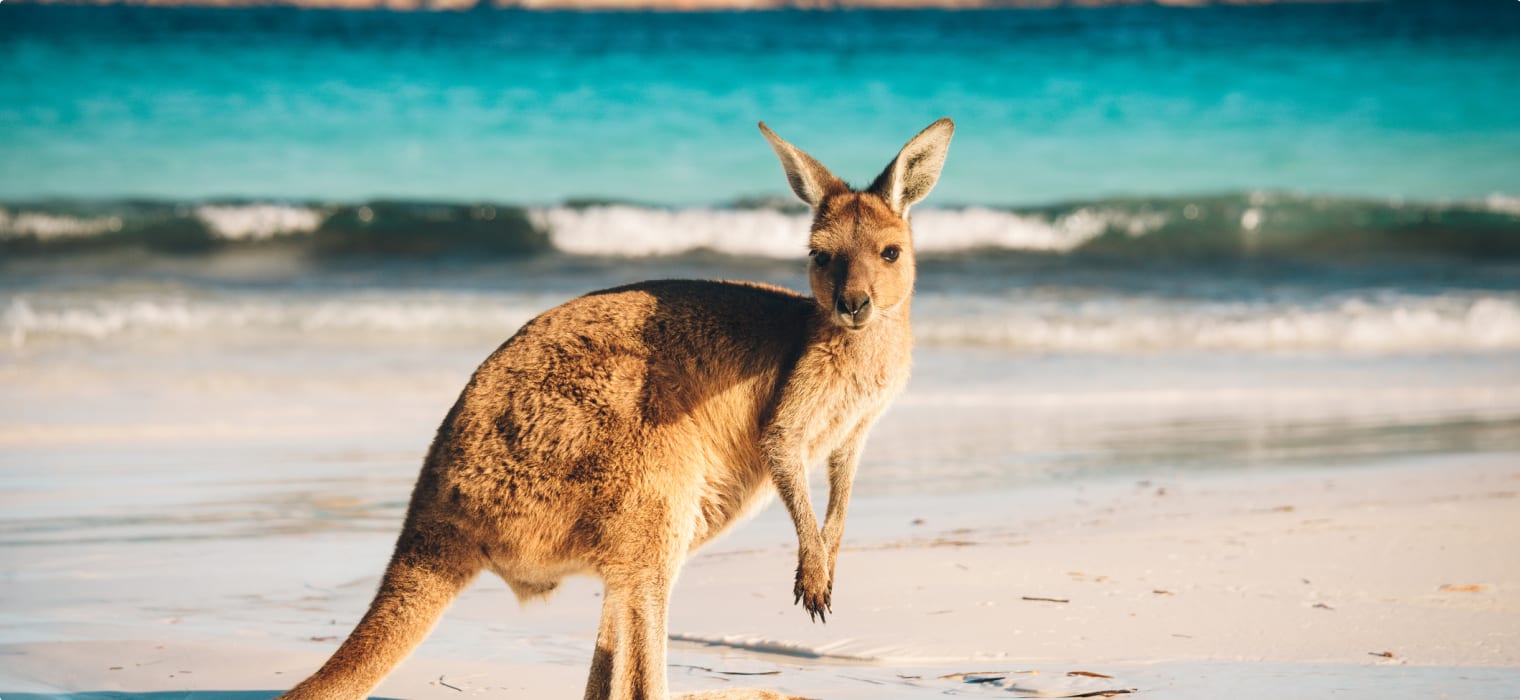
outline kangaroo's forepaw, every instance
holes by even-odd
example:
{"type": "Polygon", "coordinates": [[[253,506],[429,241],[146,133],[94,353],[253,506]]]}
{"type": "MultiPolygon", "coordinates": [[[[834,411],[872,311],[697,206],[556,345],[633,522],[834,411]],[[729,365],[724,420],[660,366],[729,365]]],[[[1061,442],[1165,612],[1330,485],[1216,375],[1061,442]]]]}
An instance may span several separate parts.
{"type": "Polygon", "coordinates": [[[826,568],[821,560],[804,558],[799,562],[794,589],[794,604],[801,603],[809,613],[813,620],[826,622],[826,613],[831,613],[831,593],[832,583],[826,568]]]}

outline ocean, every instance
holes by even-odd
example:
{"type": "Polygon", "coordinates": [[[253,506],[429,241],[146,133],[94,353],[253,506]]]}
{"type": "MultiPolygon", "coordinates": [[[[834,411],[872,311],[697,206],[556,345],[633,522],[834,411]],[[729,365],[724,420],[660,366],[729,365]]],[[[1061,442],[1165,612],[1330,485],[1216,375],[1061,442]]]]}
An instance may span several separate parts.
{"type": "Polygon", "coordinates": [[[856,183],[869,181],[906,137],[942,115],[959,123],[955,153],[934,204],[999,206],[1262,190],[1398,201],[1499,201],[1513,212],[1520,139],[1514,120],[1520,71],[1520,21],[1507,3],[1386,2],[1186,8],[1148,6],[1011,11],[612,13],[496,11],[425,13],[7,5],[0,17],[0,132],[0,201],[46,198],[265,198],[346,203],[376,198],[542,205],[582,199],[703,207],[784,194],[773,159],[753,126],[760,119],[856,183]]]}
{"type": "MultiPolygon", "coordinates": [[[[1244,435],[1314,426],[1319,441],[1398,453],[1416,444],[1520,447],[1520,414],[1508,392],[1520,377],[1520,92],[1520,16],[1507,6],[1385,2],[1204,8],[1127,7],[992,11],[656,13],[418,13],[5,5],[0,21],[0,313],[8,434],[23,442],[51,434],[57,381],[121,365],[133,375],[67,386],[114,395],[156,366],[166,387],[200,370],[258,383],[272,370],[304,381],[372,355],[438,379],[436,415],[476,361],[538,311],[587,291],[654,276],[760,279],[802,290],[806,218],[753,124],[763,119],[846,178],[865,183],[924,123],[949,114],[959,127],[943,180],[914,218],[923,267],[915,317],[922,361],[912,402],[980,406],[987,435],[1009,434],[1011,424],[1072,424],[1058,446],[1004,440],[957,461],[930,454],[939,471],[1007,484],[1081,464],[1122,470],[1146,450],[1102,448],[1106,426],[1139,420],[1176,445],[1232,445],[1238,463],[1270,462],[1282,449],[1244,435]],[[1191,417],[1219,418],[1218,396],[1236,396],[1229,427],[1148,418],[1113,406],[1158,400],[1191,417]],[[1336,430],[1273,405],[1301,390],[1305,406],[1334,407],[1336,430]],[[1409,401],[1368,400],[1375,390],[1415,391],[1409,401]],[[1080,399],[1095,376],[1118,388],[1080,399]],[[1060,405],[1014,411],[1036,395],[1060,405]]],[[[408,449],[421,451],[434,418],[419,416],[408,449]]],[[[879,488],[921,488],[903,469],[879,488]]],[[[201,396],[235,412],[248,402],[214,393],[201,396]]],[[[184,395],[145,390],[171,404],[184,395]]],[[[376,368],[375,386],[398,380],[376,368]]]]}
{"type": "Polygon", "coordinates": [[[1052,475],[1174,467],[1187,461],[1252,465],[1347,454],[1520,449],[1520,258],[1520,16],[1510,6],[1409,2],[1186,8],[1148,6],[991,11],[636,13],[485,11],[450,13],[4,5],[0,20],[0,366],[7,440],[51,445],[97,421],[118,438],[203,419],[231,426],[257,402],[241,392],[283,376],[299,388],[362,365],[365,379],[323,391],[376,391],[431,377],[430,402],[396,447],[403,475],[472,366],[535,313],[587,291],[656,276],[759,279],[803,290],[806,217],[753,124],[762,119],[848,179],[866,183],[920,127],[945,114],[959,125],[943,179],[913,217],[923,267],[915,310],[921,369],[899,412],[906,426],[964,412],[988,440],[880,450],[902,463],[861,477],[883,491],[921,488],[927,462],[940,489],[1019,483],[1052,475]]]}

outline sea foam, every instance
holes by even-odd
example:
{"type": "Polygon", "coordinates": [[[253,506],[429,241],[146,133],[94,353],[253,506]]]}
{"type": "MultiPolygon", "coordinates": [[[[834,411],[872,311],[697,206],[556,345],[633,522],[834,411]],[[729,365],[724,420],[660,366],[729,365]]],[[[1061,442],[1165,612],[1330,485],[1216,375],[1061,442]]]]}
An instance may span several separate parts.
{"type": "Polygon", "coordinates": [[[949,345],[981,345],[1023,350],[1109,353],[1175,351],[1396,353],[1520,351],[1520,294],[1450,292],[1433,296],[1361,294],[1300,304],[1126,297],[1074,298],[994,302],[925,294],[915,306],[915,335],[923,341],[949,345]]]}
{"type": "Polygon", "coordinates": [[[331,212],[319,208],[265,203],[240,205],[203,205],[195,208],[195,215],[202,220],[216,237],[236,241],[252,241],[269,239],[280,235],[307,234],[316,230],[331,212]]]}
{"type": "MultiPolygon", "coordinates": [[[[806,244],[801,235],[811,225],[810,215],[766,209],[662,209],[622,205],[607,205],[578,208],[560,207],[533,209],[530,220],[548,233],[556,249],[573,254],[635,257],[680,254],[701,249],[734,255],[788,258],[800,256],[806,244]]],[[[924,254],[945,254],[980,249],[999,249],[1045,252],[1068,252],[1113,229],[1135,237],[1154,231],[1167,221],[1165,213],[1128,212],[1115,208],[1088,205],[1052,217],[981,207],[950,209],[924,208],[914,213],[915,249],[924,254]]]]}
{"type": "MultiPolygon", "coordinates": [[[[989,346],[1016,351],[1110,353],[1197,351],[1387,354],[1447,352],[1503,352],[1520,350],[1520,293],[1449,292],[1432,295],[1357,293],[1297,303],[1170,298],[1070,290],[1029,295],[921,293],[914,305],[915,335],[923,343],[953,346],[989,346]]],[[[549,294],[377,290],[313,295],[228,294],[202,297],[183,294],[137,294],[117,292],[86,296],[34,292],[13,296],[0,307],[0,331],[14,349],[41,343],[204,338],[228,342],[249,338],[334,336],[351,340],[385,342],[401,336],[460,336],[484,342],[503,339],[535,315],[565,299],[549,294]]]]}
{"type": "Polygon", "coordinates": [[[43,241],[71,238],[91,237],[122,230],[123,222],[120,216],[79,217],[42,211],[31,211],[23,209],[14,212],[9,208],[0,208],[0,239],[31,237],[43,241]]]}

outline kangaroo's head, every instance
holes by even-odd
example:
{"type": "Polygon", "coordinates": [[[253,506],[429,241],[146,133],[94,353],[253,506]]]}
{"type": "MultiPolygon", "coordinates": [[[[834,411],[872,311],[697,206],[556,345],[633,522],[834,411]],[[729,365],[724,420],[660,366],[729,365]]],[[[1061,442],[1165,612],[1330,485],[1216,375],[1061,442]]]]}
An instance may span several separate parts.
{"type": "Polygon", "coordinates": [[[824,317],[849,331],[861,330],[874,320],[905,314],[915,279],[915,263],[909,220],[909,208],[928,194],[939,177],[954,129],[951,119],[939,119],[912,139],[866,190],[856,192],[809,155],[777,136],[762,122],[759,127],[779,157],[793,192],[814,210],[810,241],[810,283],[824,317]]]}

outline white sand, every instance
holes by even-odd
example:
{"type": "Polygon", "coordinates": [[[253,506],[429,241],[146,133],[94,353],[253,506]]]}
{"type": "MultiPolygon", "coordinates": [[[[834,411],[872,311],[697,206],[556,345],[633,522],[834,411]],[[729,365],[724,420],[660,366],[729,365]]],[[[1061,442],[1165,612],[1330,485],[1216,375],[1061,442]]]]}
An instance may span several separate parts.
{"type": "MultiPolygon", "coordinates": [[[[1009,697],[1135,688],[1144,697],[1520,697],[1520,461],[1512,456],[1470,457],[1363,468],[1193,475],[1148,482],[1083,482],[969,496],[864,498],[856,503],[828,624],[812,624],[790,598],[794,551],[785,517],[776,506],[689,563],[678,586],[671,617],[671,678],[675,691],[750,685],[827,698],[930,697],[947,693],[1009,697]]],[[[380,525],[369,529],[240,538],[5,547],[0,698],[28,692],[64,695],[86,691],[262,691],[266,692],[153,696],[231,699],[270,697],[319,663],[364,610],[393,533],[380,525]]],[[[579,697],[597,613],[599,588],[592,580],[572,580],[552,602],[519,610],[501,581],[482,579],[448,614],[428,642],[376,694],[387,697],[579,697]]]]}
{"type": "MultiPolygon", "coordinates": [[[[1520,698],[1520,455],[1515,454],[1520,368],[1511,355],[1436,357],[1029,356],[925,347],[911,388],[874,434],[860,475],[828,624],[815,624],[790,600],[796,544],[783,510],[775,505],[688,564],[673,600],[670,675],[675,691],[758,686],[827,699],[1058,695],[1120,688],[1159,698],[1520,698]]],[[[207,335],[27,347],[0,360],[0,700],[27,693],[86,700],[99,691],[122,691],[131,700],[263,700],[292,685],[326,658],[363,612],[391,547],[422,451],[470,370],[499,338],[207,335]]],[[[571,579],[550,603],[520,609],[502,582],[483,577],[376,695],[397,698],[580,698],[601,600],[595,580],[571,579]]]]}

